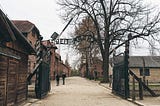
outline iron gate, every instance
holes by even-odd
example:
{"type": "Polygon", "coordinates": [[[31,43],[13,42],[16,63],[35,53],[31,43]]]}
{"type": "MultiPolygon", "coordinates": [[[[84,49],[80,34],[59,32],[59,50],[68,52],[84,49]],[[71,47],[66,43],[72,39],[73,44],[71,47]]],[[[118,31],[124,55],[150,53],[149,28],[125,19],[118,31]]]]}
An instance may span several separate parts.
{"type": "Polygon", "coordinates": [[[44,62],[42,62],[37,70],[36,76],[35,89],[36,97],[40,99],[44,97],[46,95],[47,95],[50,90],[50,72],[49,74],[50,70],[49,64],[48,64],[44,62]]]}
{"type": "Polygon", "coordinates": [[[125,68],[125,62],[123,61],[115,64],[114,63],[113,72],[113,81],[112,92],[121,96],[121,97],[128,98],[129,96],[129,88],[128,90],[129,86],[129,83],[126,83],[126,79],[127,81],[129,77],[130,76],[126,75],[125,68]]]}

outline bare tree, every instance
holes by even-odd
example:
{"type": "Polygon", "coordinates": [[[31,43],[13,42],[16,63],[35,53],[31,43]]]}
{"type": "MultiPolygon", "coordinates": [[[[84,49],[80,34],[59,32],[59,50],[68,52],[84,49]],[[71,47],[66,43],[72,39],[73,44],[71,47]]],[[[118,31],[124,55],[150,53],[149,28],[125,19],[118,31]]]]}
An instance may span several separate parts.
{"type": "Polygon", "coordinates": [[[75,42],[73,46],[77,51],[80,55],[81,53],[81,63],[79,64],[84,64],[85,62],[86,68],[85,76],[89,78],[90,78],[91,72],[90,74],[91,68],[92,66],[93,68],[93,60],[98,57],[100,58],[101,57],[100,55],[100,51],[97,44],[95,37],[96,33],[96,29],[94,23],[91,18],[87,16],[87,17],[83,18],[81,22],[76,25],[75,26],[74,39],[77,38],[82,38],[77,40],[79,41],[77,43],[75,39],[75,42]]]}
{"type": "Polygon", "coordinates": [[[150,40],[149,51],[150,55],[152,56],[156,56],[156,52],[155,41],[154,40],[150,40]]]}
{"type": "Polygon", "coordinates": [[[69,19],[74,17],[75,23],[84,18],[87,16],[91,18],[94,23],[96,30],[96,35],[94,35],[96,39],[98,46],[99,46],[103,61],[103,67],[102,65],[104,75],[103,79],[104,83],[109,81],[108,75],[109,65],[109,55],[113,52],[113,48],[112,51],[110,48],[113,42],[117,44],[114,49],[116,49],[122,46],[127,40],[127,38],[128,34],[132,34],[132,38],[128,39],[130,40],[139,38],[146,39],[146,37],[150,36],[157,40],[158,42],[158,36],[154,36],[159,32],[160,29],[159,24],[160,19],[159,16],[159,12],[155,12],[155,9],[153,12],[153,9],[148,6],[144,5],[145,0],[59,0],[58,3],[62,8],[61,9],[63,14],[62,15],[64,19],[69,19]],[[146,14],[150,14],[147,17],[146,14]]]}
{"type": "Polygon", "coordinates": [[[73,37],[75,38],[78,37],[82,37],[85,39],[81,39],[81,41],[77,42],[76,43],[74,46],[75,50],[76,48],[77,50],[80,54],[84,54],[84,51],[85,53],[87,48],[88,54],[90,54],[90,58],[92,62],[92,58],[99,56],[98,54],[100,54],[98,46],[96,42],[96,37],[95,39],[96,31],[95,26],[93,21],[92,21],[90,17],[86,17],[85,19],[82,19],[82,23],[81,21],[77,26],[76,24],[74,35],[73,37]],[[86,40],[86,36],[91,38],[89,39],[91,40],[87,39],[86,40]]]}

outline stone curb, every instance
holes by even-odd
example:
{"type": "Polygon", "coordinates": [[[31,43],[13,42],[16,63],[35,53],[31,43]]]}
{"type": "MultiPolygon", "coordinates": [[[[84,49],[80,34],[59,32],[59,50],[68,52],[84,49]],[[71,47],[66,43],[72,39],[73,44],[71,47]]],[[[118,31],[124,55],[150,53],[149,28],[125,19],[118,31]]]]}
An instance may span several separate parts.
{"type": "Polygon", "coordinates": [[[144,104],[137,101],[133,101],[132,99],[127,99],[128,101],[133,103],[139,106],[146,106],[144,104]]]}

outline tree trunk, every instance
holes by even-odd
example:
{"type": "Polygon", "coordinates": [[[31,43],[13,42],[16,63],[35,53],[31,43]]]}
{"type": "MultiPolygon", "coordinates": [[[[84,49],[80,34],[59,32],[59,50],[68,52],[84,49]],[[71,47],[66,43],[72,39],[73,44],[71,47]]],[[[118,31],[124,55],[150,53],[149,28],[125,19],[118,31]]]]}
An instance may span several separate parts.
{"type": "Polygon", "coordinates": [[[109,72],[108,68],[107,61],[106,62],[107,58],[104,62],[103,60],[103,67],[102,65],[103,71],[103,79],[102,83],[108,83],[109,82],[109,78],[108,75],[109,77],[109,72]]]}
{"type": "Polygon", "coordinates": [[[102,67],[103,71],[103,79],[102,83],[108,83],[109,81],[109,51],[107,50],[105,50],[103,57],[102,55],[103,61],[102,67]]]}

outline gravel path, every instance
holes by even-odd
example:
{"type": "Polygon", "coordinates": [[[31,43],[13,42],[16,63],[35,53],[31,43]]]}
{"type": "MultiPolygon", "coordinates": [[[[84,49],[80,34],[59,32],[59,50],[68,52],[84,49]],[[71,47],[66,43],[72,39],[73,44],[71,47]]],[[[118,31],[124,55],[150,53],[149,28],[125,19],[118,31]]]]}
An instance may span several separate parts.
{"type": "Polygon", "coordinates": [[[39,101],[29,106],[136,106],[136,105],[130,102],[123,99],[112,94],[110,90],[103,87],[96,83],[96,82],[84,79],[85,78],[77,77],[68,77],[70,78],[66,78],[66,85],[62,85],[62,81],[60,80],[61,81],[59,86],[54,86],[56,85],[53,81],[52,84],[52,90],[48,96],[48,97],[39,101]]]}

